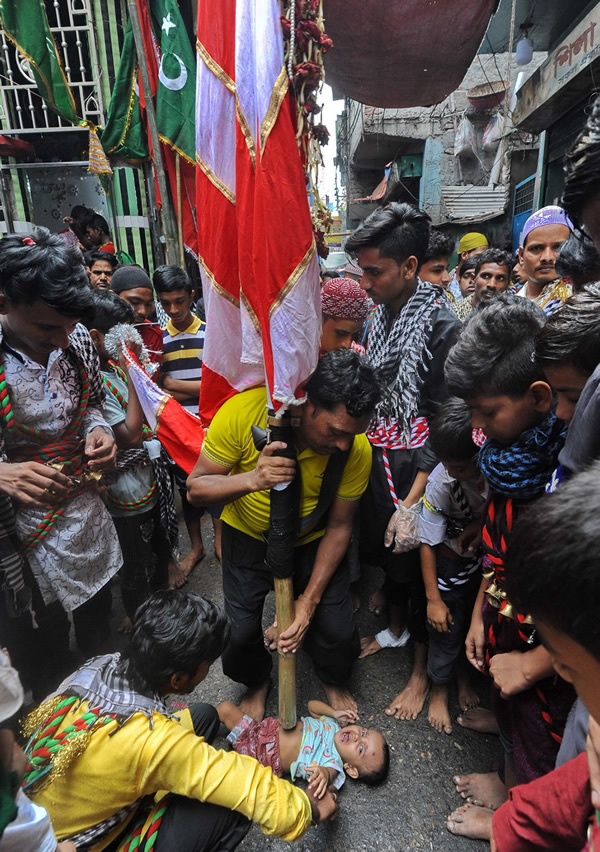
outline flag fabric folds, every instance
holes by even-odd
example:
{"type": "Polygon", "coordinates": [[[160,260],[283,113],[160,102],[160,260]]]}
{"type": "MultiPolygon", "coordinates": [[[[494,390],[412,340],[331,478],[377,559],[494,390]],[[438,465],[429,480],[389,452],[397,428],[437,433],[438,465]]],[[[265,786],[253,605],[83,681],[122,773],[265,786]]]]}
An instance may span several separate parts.
{"type": "Polygon", "coordinates": [[[57,49],[48,21],[43,0],[0,0],[0,23],[7,38],[28,61],[40,93],[47,105],[64,119],[74,124],[79,123],[75,102],[61,63],[57,49]]]}
{"type": "Polygon", "coordinates": [[[198,241],[206,311],[208,317],[199,412],[206,423],[224,400],[236,392],[266,383],[273,407],[292,402],[298,385],[308,377],[317,364],[321,324],[318,269],[304,176],[295,135],[295,121],[284,63],[278,0],[199,0],[197,35],[196,136],[198,241]]]}

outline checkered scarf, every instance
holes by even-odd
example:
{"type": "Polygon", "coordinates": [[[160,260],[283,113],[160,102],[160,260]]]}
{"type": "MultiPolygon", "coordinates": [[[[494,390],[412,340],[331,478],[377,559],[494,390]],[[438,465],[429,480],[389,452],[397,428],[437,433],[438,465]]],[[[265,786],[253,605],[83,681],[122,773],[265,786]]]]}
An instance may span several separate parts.
{"type": "Polygon", "coordinates": [[[376,309],[368,341],[367,358],[386,385],[386,391],[376,410],[376,419],[396,418],[408,446],[410,441],[411,423],[418,413],[421,389],[431,356],[427,344],[432,325],[433,312],[440,306],[443,295],[442,287],[418,280],[416,291],[392,321],[390,305],[381,305],[376,309]]]}

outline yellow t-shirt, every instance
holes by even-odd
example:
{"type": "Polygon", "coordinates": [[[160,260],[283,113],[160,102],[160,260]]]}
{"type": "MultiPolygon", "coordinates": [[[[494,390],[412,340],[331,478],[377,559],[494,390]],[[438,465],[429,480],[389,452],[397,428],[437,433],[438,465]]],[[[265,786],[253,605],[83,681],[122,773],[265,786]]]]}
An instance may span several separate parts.
{"type": "MultiPolygon", "coordinates": [[[[258,387],[241,393],[231,398],[222,406],[213,419],[201,450],[211,461],[231,469],[232,474],[246,473],[255,469],[260,454],[254,444],[250,426],[256,425],[264,428],[266,423],[266,391],[264,387],[258,387]]],[[[270,491],[264,490],[246,495],[226,505],[221,516],[227,524],[259,540],[269,527],[270,491]]],[[[366,489],[371,467],[371,448],[366,435],[356,435],[336,493],[337,498],[350,501],[358,500],[366,489]]],[[[305,449],[298,456],[302,480],[301,507],[301,518],[309,514],[316,508],[323,476],[330,456],[316,454],[312,449],[305,449]]],[[[303,544],[323,535],[323,529],[306,533],[298,542],[303,544]]]]}
{"type": "MultiPolygon", "coordinates": [[[[57,772],[51,783],[29,796],[33,802],[47,809],[58,839],[63,839],[100,823],[141,797],[162,792],[169,792],[232,809],[258,823],[265,834],[278,836],[287,841],[299,840],[311,824],[312,813],[309,801],[304,792],[282,779],[250,757],[215,749],[194,733],[189,713],[184,709],[180,723],[157,713],[153,717],[153,729],[146,715],[137,713],[115,733],[116,722],[110,722],[95,731],[83,753],[71,763],[63,774],[57,772]]],[[[76,710],[68,713],[59,730],[71,724],[89,709],[84,701],[76,710]]],[[[103,850],[122,829],[122,824],[104,839],[91,847],[92,852],[103,850]]]]}

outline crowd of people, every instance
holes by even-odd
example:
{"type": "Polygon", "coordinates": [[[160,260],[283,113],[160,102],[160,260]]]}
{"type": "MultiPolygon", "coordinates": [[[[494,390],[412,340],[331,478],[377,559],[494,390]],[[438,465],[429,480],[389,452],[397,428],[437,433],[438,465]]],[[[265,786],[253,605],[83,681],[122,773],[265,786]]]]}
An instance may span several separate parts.
{"type": "Polygon", "coordinates": [[[535,211],[524,224],[517,259],[475,231],[461,237],[455,272],[448,270],[455,245],[417,207],[397,202],[375,210],[347,239],[348,267],[321,283],[322,331],[319,361],[291,423],[294,448],[255,438],[270,425],[264,386],[228,398],[214,416],[192,473],[176,466],[146,423],[122,345],[125,337],[151,378],[193,415],[197,416],[206,321],[197,315],[192,283],[183,268],[162,265],[150,276],[140,265],[119,263],[103,217],[74,208],[66,234],[8,235],[0,241],[0,641],[0,715],[5,723],[28,711],[24,754],[8,729],[0,732],[0,850],[234,850],[255,820],[265,832],[293,841],[338,810],[337,791],[348,778],[372,785],[382,782],[394,765],[381,732],[362,726],[350,683],[355,660],[412,644],[412,673],[384,709],[390,719],[414,721],[428,704],[428,722],[441,735],[452,733],[448,690],[455,683],[462,727],[498,735],[499,771],[456,776],[453,783],[467,802],[447,818],[451,833],[490,841],[492,850],[592,849],[600,840],[600,719],[596,510],[600,495],[598,426],[600,373],[600,100],[568,160],[564,202],[535,211]],[[291,625],[263,627],[263,607],[274,580],[268,565],[270,490],[287,486],[296,523],[293,563],[294,609],[291,625]],[[275,650],[288,654],[306,651],[328,701],[310,701],[307,715],[289,732],[264,714],[275,650]],[[200,518],[212,515],[216,556],[221,563],[224,609],[182,587],[205,553],[200,518]],[[192,693],[220,657],[225,675],[247,689],[240,703],[191,704],[175,714],[166,697],[192,693]],[[382,568],[385,580],[367,604],[389,624],[375,635],[359,637],[355,622],[360,574],[382,568]],[[119,629],[130,634],[127,652],[115,653],[110,626],[112,586],[118,579],[125,615],[119,629]],[[179,493],[191,551],[180,561],[175,493],[179,493]],[[222,723],[232,751],[211,747],[222,723]],[[489,685],[489,708],[479,707],[484,675],[489,685]],[[97,248],[84,256],[84,234],[97,248]],[[305,791],[282,778],[307,780],[305,791]]]}

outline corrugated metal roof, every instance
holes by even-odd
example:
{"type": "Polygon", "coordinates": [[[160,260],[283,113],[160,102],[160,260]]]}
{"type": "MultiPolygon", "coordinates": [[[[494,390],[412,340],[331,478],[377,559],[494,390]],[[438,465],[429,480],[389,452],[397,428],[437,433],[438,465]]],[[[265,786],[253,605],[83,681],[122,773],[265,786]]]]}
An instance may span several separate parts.
{"type": "Polygon", "coordinates": [[[446,207],[446,216],[449,221],[460,223],[467,223],[484,221],[494,218],[503,214],[508,200],[508,188],[500,185],[495,187],[485,186],[465,185],[467,186],[446,186],[441,189],[442,197],[446,207]]]}

